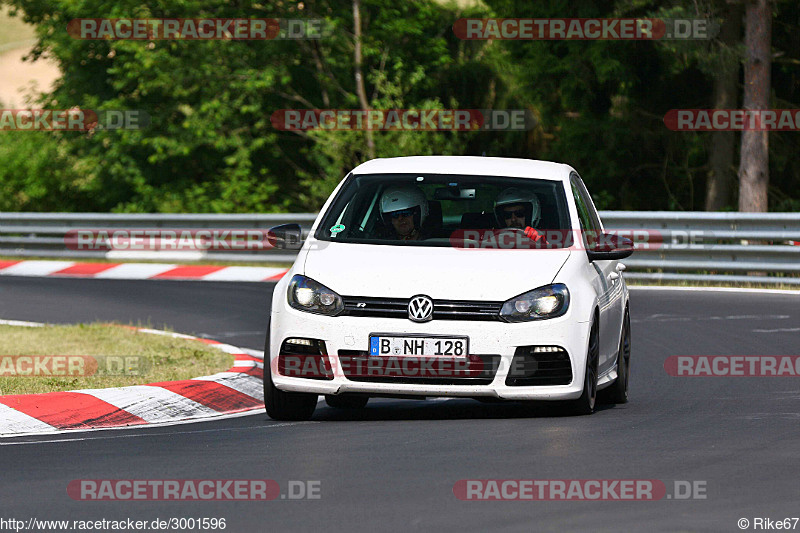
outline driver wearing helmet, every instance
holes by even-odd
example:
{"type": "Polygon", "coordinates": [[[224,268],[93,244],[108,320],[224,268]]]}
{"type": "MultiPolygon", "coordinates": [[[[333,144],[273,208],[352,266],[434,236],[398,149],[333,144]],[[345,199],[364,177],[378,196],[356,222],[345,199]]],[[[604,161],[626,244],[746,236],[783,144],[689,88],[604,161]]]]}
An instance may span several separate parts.
{"type": "Polygon", "coordinates": [[[515,187],[504,189],[497,197],[494,206],[495,214],[499,228],[521,229],[527,237],[534,241],[544,240],[544,236],[539,234],[535,228],[541,220],[541,207],[538,197],[534,193],[515,187]]]}
{"type": "Polygon", "coordinates": [[[424,193],[415,185],[389,187],[384,193],[380,201],[380,212],[385,225],[389,229],[385,237],[403,240],[420,240],[426,238],[421,229],[424,222],[429,214],[429,205],[424,193]]]}

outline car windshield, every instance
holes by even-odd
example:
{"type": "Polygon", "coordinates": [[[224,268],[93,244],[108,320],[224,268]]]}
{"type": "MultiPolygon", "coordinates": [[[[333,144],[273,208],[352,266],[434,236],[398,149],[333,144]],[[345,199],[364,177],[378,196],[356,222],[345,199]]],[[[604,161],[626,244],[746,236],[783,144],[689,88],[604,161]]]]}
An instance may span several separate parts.
{"type": "MultiPolygon", "coordinates": [[[[569,234],[570,222],[562,181],[551,180],[489,176],[427,174],[371,174],[349,176],[325,214],[314,235],[318,240],[348,243],[366,243],[390,245],[481,247],[471,245],[502,234],[520,235],[524,239],[532,227],[542,234],[569,234]]],[[[548,248],[569,246],[569,242],[548,243],[548,248]]]]}

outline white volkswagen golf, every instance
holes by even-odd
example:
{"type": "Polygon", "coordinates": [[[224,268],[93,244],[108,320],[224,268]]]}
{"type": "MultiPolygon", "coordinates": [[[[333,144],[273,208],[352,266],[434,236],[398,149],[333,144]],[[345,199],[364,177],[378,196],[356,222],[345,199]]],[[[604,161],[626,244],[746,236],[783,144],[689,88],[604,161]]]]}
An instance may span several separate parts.
{"type": "MultiPolygon", "coordinates": [[[[427,156],[371,160],[355,168],[338,186],[320,212],[290,271],[275,287],[265,350],[264,394],[267,413],[276,420],[303,420],[312,417],[320,394],[331,407],[363,408],[371,397],[454,397],[519,401],[542,400],[566,402],[574,413],[592,414],[597,400],[619,403],[627,402],[630,348],[629,295],[618,260],[633,253],[632,241],[605,232],[590,196],[577,172],[568,165],[533,160],[456,156],[427,156]]],[[[272,229],[277,248],[298,237],[300,226],[287,225],[272,229]]]]}

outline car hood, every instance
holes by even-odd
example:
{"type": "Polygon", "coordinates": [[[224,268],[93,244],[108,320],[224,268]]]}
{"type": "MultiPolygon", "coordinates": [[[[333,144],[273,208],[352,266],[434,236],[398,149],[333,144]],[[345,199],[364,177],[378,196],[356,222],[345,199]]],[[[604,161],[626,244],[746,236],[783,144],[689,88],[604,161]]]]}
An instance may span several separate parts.
{"type": "Polygon", "coordinates": [[[308,252],[303,271],[305,275],[325,285],[341,295],[355,296],[407,298],[422,293],[436,299],[504,301],[524,292],[551,283],[570,255],[567,249],[532,250],[461,249],[446,247],[403,246],[339,243],[315,241],[308,252]]]}

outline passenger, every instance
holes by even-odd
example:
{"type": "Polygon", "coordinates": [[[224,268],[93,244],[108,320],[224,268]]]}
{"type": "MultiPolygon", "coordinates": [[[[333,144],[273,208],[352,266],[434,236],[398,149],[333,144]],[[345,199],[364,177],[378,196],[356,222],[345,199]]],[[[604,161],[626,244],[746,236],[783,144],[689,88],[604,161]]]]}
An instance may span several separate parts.
{"type": "Polygon", "coordinates": [[[424,193],[417,187],[413,185],[389,187],[384,193],[380,201],[380,212],[387,228],[391,228],[384,237],[402,240],[419,240],[427,238],[421,227],[429,214],[429,205],[424,193]]]}

